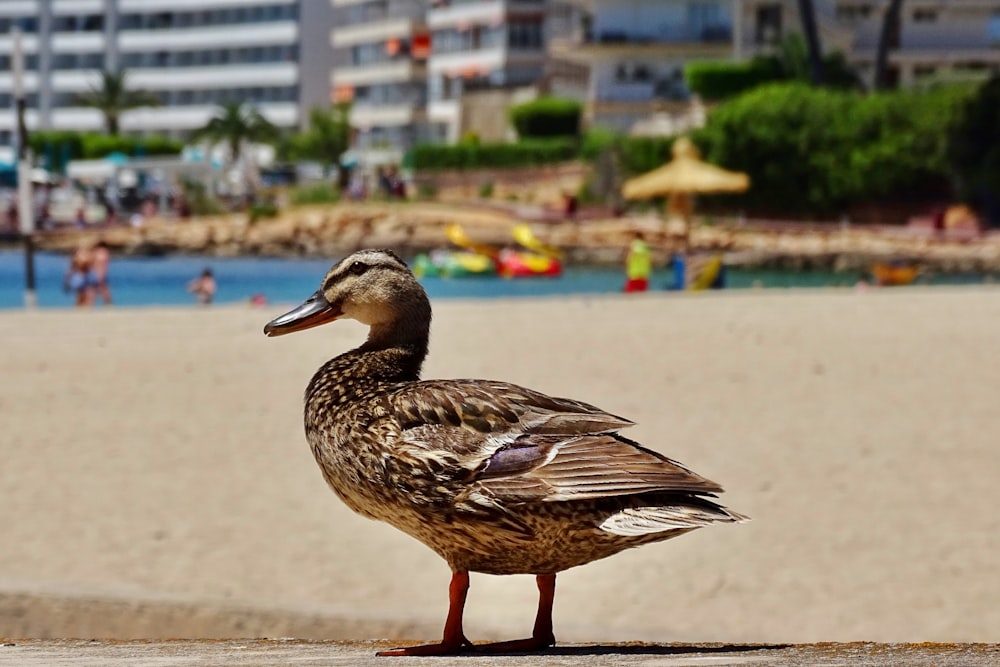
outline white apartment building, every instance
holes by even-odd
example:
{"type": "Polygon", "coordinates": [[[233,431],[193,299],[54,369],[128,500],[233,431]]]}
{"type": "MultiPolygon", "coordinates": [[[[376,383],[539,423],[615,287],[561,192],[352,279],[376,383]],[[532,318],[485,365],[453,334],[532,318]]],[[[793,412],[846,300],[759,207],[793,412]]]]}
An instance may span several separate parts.
{"type": "Polygon", "coordinates": [[[426,64],[430,48],[430,35],[426,23],[426,3],[422,0],[329,0],[336,11],[334,28],[329,35],[338,65],[327,74],[337,101],[352,101],[350,123],[356,134],[354,150],[371,155],[364,161],[397,162],[402,158],[402,151],[417,142],[435,140],[435,136],[427,120],[427,83],[426,64]]]}
{"type": "MultiPolygon", "coordinates": [[[[951,71],[997,69],[1000,65],[1000,0],[905,0],[898,22],[892,27],[888,62],[890,81],[907,87],[924,77],[951,71]]],[[[825,51],[841,51],[867,84],[872,83],[876,53],[888,0],[814,0],[821,42],[825,51]]],[[[796,0],[736,0],[736,51],[741,58],[766,51],[787,33],[801,32],[801,21],[796,0]]]]}
{"type": "MultiPolygon", "coordinates": [[[[133,110],[123,115],[120,129],[129,134],[159,133],[180,137],[203,125],[216,113],[218,103],[235,100],[251,103],[280,128],[299,127],[311,106],[329,103],[328,73],[333,61],[328,38],[333,14],[327,3],[304,0],[3,0],[0,4],[0,108],[12,108],[12,81],[10,72],[11,28],[21,28],[26,58],[27,123],[30,129],[101,130],[104,122],[100,112],[74,104],[75,96],[97,85],[102,71],[128,70],[128,85],[155,93],[163,106],[133,110]]],[[[15,124],[14,114],[0,114],[0,143],[9,143],[15,124]]]]}
{"type": "MultiPolygon", "coordinates": [[[[466,105],[472,93],[507,91],[537,83],[543,74],[546,57],[544,36],[547,0],[329,0],[338,12],[331,38],[341,64],[330,73],[336,98],[353,100],[351,123],[357,132],[355,149],[365,162],[397,161],[405,150],[418,142],[455,141],[468,126],[471,114],[466,105]]],[[[493,105],[488,111],[506,127],[506,109],[493,105]]]]}
{"type": "Polygon", "coordinates": [[[657,111],[683,116],[687,114],[689,93],[684,82],[683,71],[686,62],[693,59],[725,60],[734,57],[733,28],[733,0],[554,0],[551,15],[553,37],[550,41],[549,88],[555,93],[579,98],[584,102],[586,119],[590,123],[626,132],[639,120],[657,111]]]}
{"type": "MultiPolygon", "coordinates": [[[[475,107],[464,103],[472,93],[500,90],[511,91],[538,83],[543,73],[547,56],[545,35],[547,11],[547,0],[436,0],[431,3],[427,16],[428,25],[432,32],[432,49],[428,62],[429,120],[441,127],[446,140],[456,141],[464,130],[472,130],[469,116],[475,112],[475,107]]],[[[507,97],[500,96],[485,96],[485,101],[501,126],[506,126],[506,109],[494,107],[498,103],[503,107],[507,97]]],[[[480,131],[489,129],[484,117],[478,124],[480,131]]],[[[494,129],[490,138],[497,139],[498,132],[494,129]]]]}

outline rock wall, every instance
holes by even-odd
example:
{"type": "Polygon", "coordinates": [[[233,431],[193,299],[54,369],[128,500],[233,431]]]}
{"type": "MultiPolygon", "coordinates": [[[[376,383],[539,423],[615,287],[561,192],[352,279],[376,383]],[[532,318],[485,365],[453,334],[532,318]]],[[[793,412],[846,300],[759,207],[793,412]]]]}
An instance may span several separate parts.
{"type": "MultiPolygon", "coordinates": [[[[515,224],[529,222],[540,240],[564,249],[570,262],[619,265],[634,231],[641,231],[652,247],[656,261],[663,264],[680,246],[683,228],[679,221],[664,222],[654,215],[575,221],[543,222],[529,210],[470,204],[414,203],[347,203],[290,209],[277,218],[250,223],[245,215],[232,215],[175,222],[153,220],[139,228],[123,227],[38,234],[39,248],[67,252],[80,243],[93,243],[102,238],[118,253],[139,255],[179,253],[230,256],[238,255],[336,257],[362,247],[391,247],[407,255],[449,245],[444,232],[446,225],[460,222],[469,236],[481,242],[500,246],[512,243],[511,229],[515,224]]],[[[906,260],[940,271],[1000,271],[1000,234],[948,237],[926,231],[856,226],[819,226],[773,229],[751,226],[705,225],[692,230],[691,246],[694,250],[726,252],[728,264],[793,268],[866,269],[875,261],[906,260]]]]}

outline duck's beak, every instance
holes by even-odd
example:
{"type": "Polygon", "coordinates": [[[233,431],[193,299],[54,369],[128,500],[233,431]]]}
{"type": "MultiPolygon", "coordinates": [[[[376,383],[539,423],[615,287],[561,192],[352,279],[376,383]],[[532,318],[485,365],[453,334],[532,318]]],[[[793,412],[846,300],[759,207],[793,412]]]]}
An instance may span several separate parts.
{"type": "Polygon", "coordinates": [[[265,335],[272,337],[307,329],[335,320],[343,313],[329,302],[319,290],[301,304],[301,305],[269,322],[264,328],[265,335]]]}

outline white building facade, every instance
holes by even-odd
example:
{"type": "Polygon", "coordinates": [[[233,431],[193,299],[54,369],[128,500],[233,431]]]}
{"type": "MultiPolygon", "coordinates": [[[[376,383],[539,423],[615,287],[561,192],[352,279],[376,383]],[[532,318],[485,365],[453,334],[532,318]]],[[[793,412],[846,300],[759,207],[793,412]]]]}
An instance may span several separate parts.
{"type": "Polygon", "coordinates": [[[399,162],[402,150],[420,142],[434,139],[426,114],[427,92],[426,63],[430,48],[430,38],[426,23],[426,3],[422,0],[329,0],[336,10],[336,24],[329,37],[334,48],[338,65],[328,74],[336,101],[351,101],[350,123],[355,132],[355,150],[373,156],[365,161],[399,162]]]}
{"type": "Polygon", "coordinates": [[[553,92],[580,98],[584,103],[587,122],[626,132],[639,120],[657,112],[687,115],[689,94],[683,76],[685,63],[694,59],[728,60],[734,57],[733,26],[733,0],[553,0],[552,37],[549,45],[551,86],[553,92]]]}
{"type": "MultiPolygon", "coordinates": [[[[475,93],[502,93],[540,82],[546,61],[545,30],[548,0],[329,0],[339,13],[330,39],[338,51],[339,66],[330,74],[336,97],[353,100],[351,123],[356,132],[355,148],[360,154],[373,156],[365,162],[394,161],[417,142],[457,141],[470,118],[464,103],[475,93]],[[380,149],[387,154],[382,157],[375,155],[380,149]]],[[[505,120],[507,108],[494,108],[494,112],[505,120]]]]}
{"type": "MultiPolygon", "coordinates": [[[[983,71],[1000,69],[1000,0],[905,0],[897,22],[890,27],[888,73],[890,82],[904,87],[917,83],[924,77],[945,76],[966,71],[983,71]]],[[[873,82],[875,59],[888,0],[814,0],[819,34],[825,51],[840,51],[868,85],[873,82]]],[[[786,34],[801,32],[801,21],[796,0],[736,0],[737,52],[741,58],[768,50],[786,34]]]]}
{"type": "MultiPolygon", "coordinates": [[[[329,42],[329,24],[314,37],[308,39],[301,21],[332,20],[332,12],[304,10],[305,0],[3,0],[0,8],[0,107],[12,108],[12,81],[10,73],[11,28],[21,28],[26,59],[27,123],[30,129],[71,130],[102,130],[104,117],[96,110],[78,106],[74,97],[98,85],[102,71],[127,70],[129,87],[144,89],[158,96],[163,106],[133,110],[121,116],[121,132],[128,134],[156,133],[182,137],[207,123],[222,102],[240,101],[254,105],[271,121],[283,129],[300,126],[310,104],[329,103],[328,73],[333,60],[329,42]],[[306,80],[302,71],[306,63],[321,75],[306,80]]],[[[12,115],[0,115],[0,143],[8,143],[15,125],[12,115]]]]}
{"type": "MultiPolygon", "coordinates": [[[[537,84],[542,76],[546,60],[545,36],[547,7],[546,0],[451,0],[432,3],[428,13],[428,25],[432,32],[432,49],[428,63],[429,120],[438,125],[447,141],[456,141],[467,126],[462,114],[470,111],[463,104],[463,98],[475,93],[496,90],[513,90],[537,84]]],[[[505,118],[506,109],[496,109],[501,118],[505,118]]]]}

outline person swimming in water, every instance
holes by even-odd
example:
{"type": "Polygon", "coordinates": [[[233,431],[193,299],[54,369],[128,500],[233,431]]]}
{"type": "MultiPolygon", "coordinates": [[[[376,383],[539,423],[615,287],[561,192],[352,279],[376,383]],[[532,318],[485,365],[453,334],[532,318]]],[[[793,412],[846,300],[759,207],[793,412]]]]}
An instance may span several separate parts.
{"type": "Polygon", "coordinates": [[[206,305],[211,304],[216,290],[216,284],[211,268],[206,268],[200,276],[191,281],[188,285],[188,291],[196,296],[199,304],[206,305]]]}

